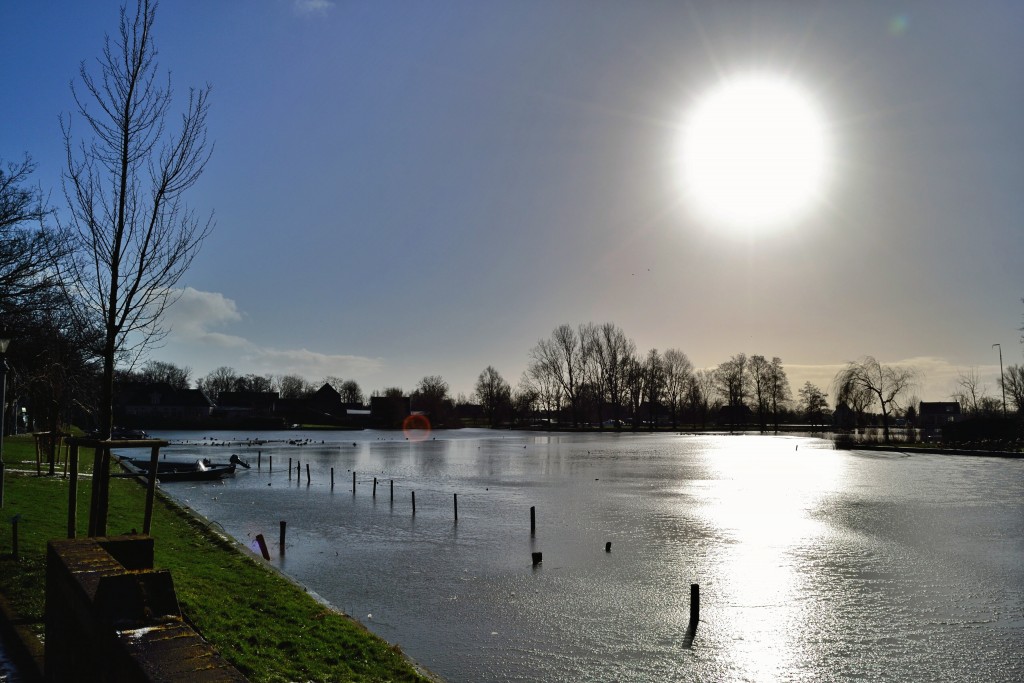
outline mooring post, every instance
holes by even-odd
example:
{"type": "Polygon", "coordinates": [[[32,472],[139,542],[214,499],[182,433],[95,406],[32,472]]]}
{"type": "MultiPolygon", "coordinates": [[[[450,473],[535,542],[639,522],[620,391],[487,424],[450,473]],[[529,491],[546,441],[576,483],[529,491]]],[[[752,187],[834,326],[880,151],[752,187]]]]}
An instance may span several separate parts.
{"type": "Polygon", "coordinates": [[[273,456],[269,454],[268,458],[269,462],[268,463],[268,472],[272,474],[272,470],[273,456]]]}
{"type": "Polygon", "coordinates": [[[390,501],[393,505],[394,493],[394,482],[393,480],[394,479],[390,480],[390,501]]]}
{"type": "Polygon", "coordinates": [[[334,469],[332,466],[330,469],[330,480],[331,490],[335,489],[334,488],[334,469]]]}
{"type": "Polygon", "coordinates": [[[268,561],[271,559],[263,534],[258,534],[256,537],[256,541],[264,559],[268,561]]]}
{"type": "Polygon", "coordinates": [[[458,519],[458,500],[457,493],[453,493],[454,511],[454,519],[457,523],[458,519]]]}
{"type": "Polygon", "coordinates": [[[310,474],[310,467],[309,463],[307,463],[306,468],[307,482],[307,486],[311,485],[310,484],[311,479],[310,474]]]}
{"type": "Polygon", "coordinates": [[[296,473],[295,471],[297,485],[301,483],[301,461],[296,460],[296,473]]]}
{"type": "Polygon", "coordinates": [[[532,552],[532,563],[534,567],[542,563],[542,552],[532,552]]]}
{"type": "Polygon", "coordinates": [[[611,551],[611,542],[606,542],[605,547],[605,551],[606,553],[610,553],[611,551]]]}
{"type": "Polygon", "coordinates": [[[352,491],[354,495],[356,492],[356,471],[353,470],[352,475],[352,491]]]}
{"type": "Polygon", "coordinates": [[[280,520],[280,548],[279,552],[280,556],[285,556],[286,539],[286,530],[287,522],[284,520],[280,520]]]}
{"type": "Polygon", "coordinates": [[[77,441],[70,446],[70,461],[71,477],[69,481],[68,508],[68,538],[76,538],[77,516],[78,463],[79,453],[79,447],[77,441]]]}
{"type": "Polygon", "coordinates": [[[699,621],[700,604],[699,589],[699,584],[691,584],[690,607],[690,614],[688,626],[684,638],[683,647],[687,649],[691,648],[695,637],[699,621]]]}
{"type": "Polygon", "coordinates": [[[258,455],[257,466],[258,471],[261,470],[261,451],[258,451],[258,455]]]}
{"type": "Polygon", "coordinates": [[[690,614],[690,623],[695,630],[698,620],[699,622],[700,606],[700,593],[699,584],[695,583],[691,585],[690,614]]]}
{"type": "Polygon", "coordinates": [[[375,476],[373,480],[372,497],[375,498],[376,494],[377,483],[377,479],[375,476]]]}
{"type": "Polygon", "coordinates": [[[293,460],[290,456],[289,460],[288,471],[288,480],[291,481],[292,475],[292,460],[293,460]]]}
{"type": "Polygon", "coordinates": [[[412,514],[415,515],[416,511],[416,506],[415,491],[411,491],[412,509],[412,514]]]}
{"type": "Polygon", "coordinates": [[[15,561],[18,561],[19,550],[18,525],[20,518],[20,514],[16,514],[11,518],[12,526],[12,556],[15,561]]]}
{"type": "Polygon", "coordinates": [[[151,531],[151,527],[156,486],[159,457],[159,447],[154,445],[151,449],[151,454],[144,513],[143,530],[143,534],[149,535],[151,531]]]}
{"type": "Polygon", "coordinates": [[[531,536],[535,535],[536,521],[535,506],[531,506],[530,511],[530,528],[531,536]]]}

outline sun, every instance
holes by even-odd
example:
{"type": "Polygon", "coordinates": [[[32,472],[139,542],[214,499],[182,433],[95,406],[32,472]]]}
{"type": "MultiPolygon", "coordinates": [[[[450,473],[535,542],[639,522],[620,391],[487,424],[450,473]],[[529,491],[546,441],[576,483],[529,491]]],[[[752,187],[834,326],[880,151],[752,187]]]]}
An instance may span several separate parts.
{"type": "Polygon", "coordinates": [[[827,188],[831,171],[831,142],[825,118],[813,97],[794,81],[773,74],[751,73],[724,80],[697,100],[685,119],[678,153],[686,201],[701,219],[748,234],[783,227],[795,223],[821,202],[827,188]]]}

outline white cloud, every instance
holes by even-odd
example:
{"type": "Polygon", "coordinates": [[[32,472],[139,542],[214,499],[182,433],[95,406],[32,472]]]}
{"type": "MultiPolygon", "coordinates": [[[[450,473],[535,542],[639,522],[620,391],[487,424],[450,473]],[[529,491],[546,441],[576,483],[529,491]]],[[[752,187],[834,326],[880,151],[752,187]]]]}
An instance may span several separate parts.
{"type": "Polygon", "coordinates": [[[177,300],[168,310],[164,321],[171,331],[166,344],[158,355],[163,359],[195,368],[199,377],[220,365],[229,365],[241,373],[299,374],[313,381],[327,375],[334,375],[346,377],[361,376],[378,372],[385,365],[381,359],[342,354],[327,354],[304,349],[279,349],[261,345],[246,338],[214,330],[242,321],[244,317],[234,301],[216,292],[205,292],[189,287],[181,291],[177,300]],[[185,358],[165,358],[171,353],[185,358]]]}
{"type": "Polygon", "coordinates": [[[331,0],[293,0],[292,5],[296,13],[303,14],[324,14],[336,4],[331,0]]]}

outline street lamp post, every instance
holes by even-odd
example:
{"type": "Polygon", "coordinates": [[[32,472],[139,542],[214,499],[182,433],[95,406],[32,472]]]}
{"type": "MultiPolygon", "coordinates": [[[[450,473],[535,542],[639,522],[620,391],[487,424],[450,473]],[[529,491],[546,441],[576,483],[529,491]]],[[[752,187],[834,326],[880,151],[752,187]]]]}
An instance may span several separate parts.
{"type": "Polygon", "coordinates": [[[0,507],[3,507],[4,493],[4,472],[3,449],[4,425],[4,419],[6,411],[6,376],[8,368],[6,357],[6,353],[10,342],[10,338],[4,334],[0,334],[0,507]]]}
{"type": "Polygon", "coordinates": [[[1005,386],[1003,370],[1003,363],[1001,351],[1001,343],[994,343],[992,347],[998,347],[999,351],[1000,371],[1000,383],[1002,390],[1003,413],[1004,419],[1006,416],[1006,405],[1005,386]]]}

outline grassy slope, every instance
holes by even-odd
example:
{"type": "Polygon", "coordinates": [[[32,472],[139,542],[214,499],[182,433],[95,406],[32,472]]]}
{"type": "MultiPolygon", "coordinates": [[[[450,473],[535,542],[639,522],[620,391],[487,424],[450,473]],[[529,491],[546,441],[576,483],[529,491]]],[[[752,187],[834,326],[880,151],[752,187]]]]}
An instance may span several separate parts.
{"type": "MultiPolygon", "coordinates": [[[[205,528],[202,522],[180,511],[159,495],[152,522],[157,567],[171,570],[182,611],[218,650],[253,681],[425,681],[396,649],[364,629],[359,623],[320,604],[302,589],[261,565],[260,560],[238,550],[234,544],[205,528]]],[[[66,536],[68,480],[13,473],[11,469],[34,469],[34,448],[26,437],[6,438],[4,444],[4,460],[8,467],[0,539],[0,588],[18,615],[36,621],[41,634],[44,605],[45,542],[66,536]],[[19,513],[19,562],[11,559],[11,517],[19,513]]],[[[111,535],[142,527],[144,489],[132,480],[114,479],[111,483],[108,529],[111,535]]],[[[88,524],[89,479],[79,482],[78,533],[84,537],[88,524]]]]}

